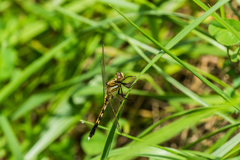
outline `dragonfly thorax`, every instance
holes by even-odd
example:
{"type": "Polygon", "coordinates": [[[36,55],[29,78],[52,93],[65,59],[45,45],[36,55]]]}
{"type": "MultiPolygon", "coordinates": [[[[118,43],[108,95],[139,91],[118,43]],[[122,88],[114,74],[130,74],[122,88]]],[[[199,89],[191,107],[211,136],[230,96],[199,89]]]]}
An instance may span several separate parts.
{"type": "Polygon", "coordinates": [[[111,80],[107,83],[106,90],[107,88],[107,93],[113,94],[120,88],[121,84],[122,83],[116,83],[117,79],[113,79],[115,80],[111,80]]]}
{"type": "Polygon", "coordinates": [[[116,74],[116,78],[107,82],[106,87],[107,94],[114,94],[121,86],[123,80],[125,80],[125,77],[123,73],[121,72],[117,72],[116,74]]]}

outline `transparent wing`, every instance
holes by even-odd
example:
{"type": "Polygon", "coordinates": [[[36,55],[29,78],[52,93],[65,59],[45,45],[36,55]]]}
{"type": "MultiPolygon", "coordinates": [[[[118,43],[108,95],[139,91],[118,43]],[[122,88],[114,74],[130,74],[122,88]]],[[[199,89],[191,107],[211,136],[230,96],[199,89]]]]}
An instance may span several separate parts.
{"type": "Polygon", "coordinates": [[[103,89],[103,100],[105,96],[105,95],[106,83],[107,83],[106,79],[107,81],[107,77],[105,69],[105,61],[104,48],[104,44],[102,40],[102,61],[100,62],[101,66],[102,75],[103,89]]]}
{"type": "MultiPolygon", "coordinates": [[[[110,116],[111,120],[114,124],[120,133],[122,133],[120,125],[116,115],[117,115],[117,113],[123,99],[119,96],[115,95],[112,95],[112,98],[110,102],[107,107],[108,115],[110,116]]],[[[120,113],[121,115],[121,112],[120,113]]]]}

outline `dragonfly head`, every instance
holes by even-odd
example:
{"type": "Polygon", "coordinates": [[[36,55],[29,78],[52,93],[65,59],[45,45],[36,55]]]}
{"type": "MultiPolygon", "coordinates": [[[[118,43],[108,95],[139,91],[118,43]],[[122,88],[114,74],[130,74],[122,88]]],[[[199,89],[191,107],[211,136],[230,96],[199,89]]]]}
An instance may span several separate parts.
{"type": "Polygon", "coordinates": [[[124,74],[122,72],[118,72],[116,73],[117,81],[121,81],[120,82],[124,80],[125,78],[124,74]]]}

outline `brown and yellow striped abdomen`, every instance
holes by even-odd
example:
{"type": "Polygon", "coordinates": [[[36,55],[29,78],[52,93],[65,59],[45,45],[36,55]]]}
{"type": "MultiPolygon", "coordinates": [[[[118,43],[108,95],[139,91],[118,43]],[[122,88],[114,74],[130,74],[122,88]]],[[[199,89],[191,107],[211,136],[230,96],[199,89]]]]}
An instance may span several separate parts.
{"type": "Polygon", "coordinates": [[[95,123],[89,135],[88,140],[91,139],[92,136],[94,135],[97,128],[100,122],[101,118],[102,118],[107,106],[109,103],[111,99],[111,96],[106,95],[104,98],[104,105],[95,123]]]}

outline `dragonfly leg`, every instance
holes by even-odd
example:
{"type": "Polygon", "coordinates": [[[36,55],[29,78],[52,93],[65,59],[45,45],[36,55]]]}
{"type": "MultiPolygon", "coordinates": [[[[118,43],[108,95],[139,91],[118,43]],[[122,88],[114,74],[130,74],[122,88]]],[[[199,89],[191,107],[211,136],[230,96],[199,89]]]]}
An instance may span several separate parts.
{"type": "MultiPolygon", "coordinates": [[[[124,96],[120,93],[121,87],[120,88],[118,91],[118,95],[121,95],[122,97],[124,96]]],[[[121,105],[122,103],[122,101],[116,96],[118,100],[120,103],[121,105]]]]}
{"type": "Polygon", "coordinates": [[[128,83],[123,83],[121,84],[127,88],[130,88],[131,86],[130,87],[126,85],[131,84],[134,82],[130,82],[128,83]]]}
{"type": "Polygon", "coordinates": [[[122,96],[122,98],[129,100],[130,100],[135,103],[136,102],[131,99],[125,97],[125,95],[123,95],[122,87],[120,87],[119,91],[118,89],[118,94],[122,96]]]}
{"type": "Polygon", "coordinates": [[[127,76],[127,78],[126,76],[124,80],[131,77],[137,77],[135,76],[127,76]]]}

